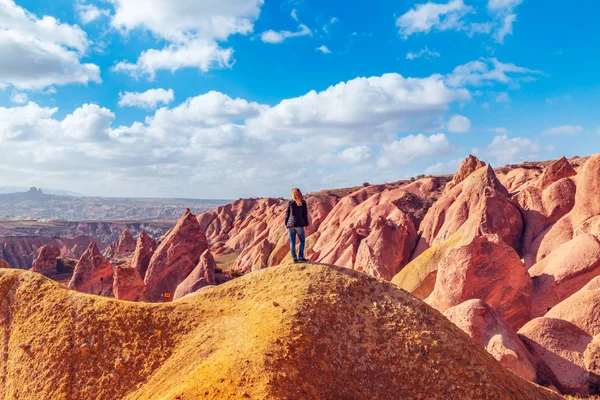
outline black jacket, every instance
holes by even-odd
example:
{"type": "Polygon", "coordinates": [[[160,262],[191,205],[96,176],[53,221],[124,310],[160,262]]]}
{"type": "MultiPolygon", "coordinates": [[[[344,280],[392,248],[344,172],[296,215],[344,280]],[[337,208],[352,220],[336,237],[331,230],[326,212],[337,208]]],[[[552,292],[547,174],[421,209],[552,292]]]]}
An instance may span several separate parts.
{"type": "Polygon", "coordinates": [[[309,224],[307,205],[305,201],[303,202],[301,206],[298,206],[295,201],[291,200],[288,205],[286,213],[285,222],[286,227],[290,228],[295,227],[307,227],[309,224]]]}

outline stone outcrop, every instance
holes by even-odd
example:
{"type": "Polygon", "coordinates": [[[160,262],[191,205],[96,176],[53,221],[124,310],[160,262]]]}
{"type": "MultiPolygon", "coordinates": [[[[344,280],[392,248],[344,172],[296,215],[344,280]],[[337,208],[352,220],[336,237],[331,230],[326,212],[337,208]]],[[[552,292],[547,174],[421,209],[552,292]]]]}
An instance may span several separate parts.
{"type": "Polygon", "coordinates": [[[34,272],[43,273],[51,273],[56,272],[57,259],[61,254],[60,250],[56,246],[52,245],[47,245],[40,248],[37,258],[33,261],[31,270],[34,272]]]}
{"type": "Polygon", "coordinates": [[[446,187],[446,191],[450,190],[459,184],[471,175],[472,173],[485,166],[486,164],[473,155],[469,155],[466,159],[462,161],[457,171],[454,175],[452,181],[449,182],[446,187]]]}
{"type": "Polygon", "coordinates": [[[136,247],[136,241],[133,237],[129,230],[125,229],[121,234],[118,240],[110,245],[106,250],[105,255],[108,259],[115,258],[122,258],[126,257],[131,256],[134,251],[136,247]]]}
{"type": "Polygon", "coordinates": [[[69,289],[76,290],[85,293],[108,296],[112,295],[113,277],[113,266],[100,252],[96,244],[92,242],[79,260],[75,267],[72,278],[69,284],[69,289]]]}
{"type": "Polygon", "coordinates": [[[536,382],[536,371],[530,360],[531,356],[526,348],[517,335],[501,318],[491,307],[481,300],[475,299],[464,302],[445,311],[444,315],[490,353],[497,360],[504,366],[516,374],[529,381],[536,382]]]}
{"type": "Polygon", "coordinates": [[[143,230],[137,239],[135,249],[131,261],[131,267],[138,271],[138,273],[142,279],[145,277],[150,261],[155,250],[157,245],[155,240],[154,240],[143,230]]]}
{"type": "Polygon", "coordinates": [[[195,215],[188,210],[172,230],[167,233],[151,258],[144,280],[145,288],[143,296],[149,301],[156,301],[171,300],[175,290],[180,283],[184,281],[197,265],[203,252],[208,249],[208,244],[205,236],[195,215]]]}
{"type": "Polygon", "coordinates": [[[142,294],[145,286],[144,282],[135,268],[124,266],[118,266],[114,268],[113,287],[113,294],[116,299],[127,301],[138,301],[142,300],[142,294]]]}
{"type": "Polygon", "coordinates": [[[208,249],[202,255],[198,264],[196,267],[184,281],[178,285],[175,291],[173,299],[176,300],[197,291],[206,286],[215,286],[216,284],[215,273],[216,263],[212,255],[208,249]]]}
{"type": "Polygon", "coordinates": [[[439,263],[433,292],[427,297],[426,302],[442,312],[465,301],[473,299],[479,299],[490,305],[507,324],[514,329],[518,329],[530,319],[530,304],[533,293],[532,281],[530,277],[516,252],[496,235],[475,236],[467,245],[452,249],[439,263]]]}

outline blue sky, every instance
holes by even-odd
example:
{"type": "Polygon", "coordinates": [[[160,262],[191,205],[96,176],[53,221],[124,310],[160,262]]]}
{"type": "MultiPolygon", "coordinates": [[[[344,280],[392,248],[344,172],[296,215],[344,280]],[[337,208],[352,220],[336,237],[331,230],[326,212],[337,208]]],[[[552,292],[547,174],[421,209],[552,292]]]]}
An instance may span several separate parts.
{"type": "Polygon", "coordinates": [[[306,191],[406,178],[423,173],[451,173],[471,151],[493,165],[595,153],[600,140],[599,94],[600,32],[596,19],[600,5],[590,0],[577,2],[518,0],[355,1],[185,0],[56,0],[52,2],[0,0],[0,186],[19,185],[52,187],[94,195],[226,198],[287,195],[290,187],[300,186],[306,191]]]}

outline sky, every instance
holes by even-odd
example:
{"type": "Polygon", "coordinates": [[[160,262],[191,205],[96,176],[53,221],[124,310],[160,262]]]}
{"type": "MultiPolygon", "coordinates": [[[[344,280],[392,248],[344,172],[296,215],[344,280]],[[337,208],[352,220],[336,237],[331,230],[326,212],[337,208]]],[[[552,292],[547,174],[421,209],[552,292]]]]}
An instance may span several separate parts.
{"type": "Polygon", "coordinates": [[[288,0],[52,0],[0,0],[0,186],[41,186],[99,196],[218,198],[288,196],[292,186],[308,191],[406,179],[416,175],[452,173],[470,152],[494,166],[596,153],[600,143],[600,27],[597,23],[600,3],[590,0],[567,2],[560,0],[380,0],[376,1],[288,0]]]}

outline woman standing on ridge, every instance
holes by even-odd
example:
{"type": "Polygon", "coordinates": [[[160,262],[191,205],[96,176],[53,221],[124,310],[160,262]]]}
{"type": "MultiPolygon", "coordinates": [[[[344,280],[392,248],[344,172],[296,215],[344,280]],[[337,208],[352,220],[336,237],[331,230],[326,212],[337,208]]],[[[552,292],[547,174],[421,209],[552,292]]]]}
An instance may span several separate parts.
{"type": "Polygon", "coordinates": [[[288,204],[285,220],[285,224],[288,229],[290,240],[290,250],[294,263],[309,261],[304,257],[305,237],[305,232],[304,228],[309,225],[307,205],[299,188],[294,188],[292,191],[292,199],[288,204]],[[296,236],[298,236],[300,242],[299,253],[299,258],[297,257],[296,250],[296,236]]]}

